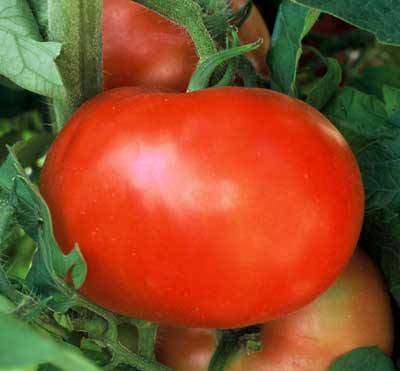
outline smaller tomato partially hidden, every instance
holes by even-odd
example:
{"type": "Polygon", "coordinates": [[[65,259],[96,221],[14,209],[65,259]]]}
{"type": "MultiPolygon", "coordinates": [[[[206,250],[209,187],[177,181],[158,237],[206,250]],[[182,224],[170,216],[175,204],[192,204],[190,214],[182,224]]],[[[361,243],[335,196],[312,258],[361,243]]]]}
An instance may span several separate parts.
{"type": "Polygon", "coordinates": [[[185,91],[191,76],[196,67],[198,60],[192,40],[186,31],[181,27],[173,23],[151,10],[130,0],[104,0],[103,19],[103,64],[105,90],[123,86],[136,86],[156,88],[165,91],[185,91]]]}
{"type": "MultiPolygon", "coordinates": [[[[186,30],[151,10],[130,0],[104,0],[103,17],[103,68],[105,89],[127,86],[146,87],[163,91],[182,92],[186,90],[192,75],[198,63],[198,58],[193,41],[186,30]]],[[[243,43],[249,43],[263,37],[264,42],[261,47],[248,55],[258,72],[265,73],[267,68],[265,58],[269,43],[269,33],[266,25],[258,10],[255,6],[249,17],[239,31],[239,37],[243,43]]],[[[242,0],[232,0],[232,7],[236,10],[245,5],[246,1],[242,0]]]]}
{"type": "MultiPolygon", "coordinates": [[[[326,371],[333,360],[357,347],[368,346],[377,346],[387,353],[391,353],[393,346],[393,324],[390,301],[382,276],[370,258],[359,249],[345,270],[333,286],[322,296],[311,304],[288,316],[265,324],[261,336],[263,351],[247,355],[240,351],[227,365],[225,371],[326,371]]],[[[216,347],[216,339],[211,331],[204,330],[160,328],[157,353],[159,361],[178,371],[207,371],[207,366],[216,347]]]]}

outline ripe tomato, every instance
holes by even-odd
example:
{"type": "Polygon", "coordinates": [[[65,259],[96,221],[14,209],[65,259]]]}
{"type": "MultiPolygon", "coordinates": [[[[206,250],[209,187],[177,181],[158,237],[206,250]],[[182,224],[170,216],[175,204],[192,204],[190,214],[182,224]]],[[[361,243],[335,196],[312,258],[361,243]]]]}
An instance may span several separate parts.
{"type": "MultiPolygon", "coordinates": [[[[123,86],[138,86],[155,88],[164,91],[185,91],[198,62],[194,45],[189,35],[183,28],[154,12],[130,0],[104,0],[103,21],[103,49],[104,77],[105,89],[109,89],[123,86]]],[[[239,33],[243,42],[247,43],[256,40],[260,37],[264,38],[264,43],[259,49],[251,54],[251,58],[260,72],[265,72],[266,66],[265,57],[269,42],[269,31],[256,7],[239,33]]],[[[233,4],[236,8],[245,4],[244,0],[234,0],[233,4]]]]}
{"type": "Polygon", "coordinates": [[[363,190],[359,169],[351,151],[341,135],[323,115],[303,102],[269,90],[227,87],[203,90],[188,94],[146,93],[132,87],[111,90],[84,104],[68,123],[52,146],[43,169],[41,191],[52,212],[56,238],[66,253],[78,242],[88,265],[88,275],[82,292],[95,302],[117,312],[170,325],[223,328],[262,322],[293,311],[311,301],[333,282],[349,259],[357,242],[363,215],[363,190]]]}
{"type": "MultiPolygon", "coordinates": [[[[366,254],[359,250],[338,280],[324,295],[309,305],[288,316],[263,325],[262,337],[263,351],[247,355],[242,352],[238,353],[228,364],[225,371],[326,371],[333,360],[355,348],[365,346],[377,346],[387,353],[391,353],[393,346],[393,322],[390,301],[382,276],[372,261],[366,254]]],[[[188,329],[160,328],[157,345],[158,360],[177,371],[207,371],[207,366],[216,347],[216,339],[212,332],[202,329],[188,329]]]]}

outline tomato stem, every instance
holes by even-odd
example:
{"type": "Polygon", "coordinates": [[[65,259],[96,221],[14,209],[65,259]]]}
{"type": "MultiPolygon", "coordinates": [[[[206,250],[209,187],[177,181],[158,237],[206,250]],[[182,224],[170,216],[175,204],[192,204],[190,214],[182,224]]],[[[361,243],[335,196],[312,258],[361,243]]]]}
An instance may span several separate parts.
{"type": "Polygon", "coordinates": [[[48,0],[49,25],[48,30],[49,41],[57,41],[63,43],[62,52],[57,62],[67,93],[65,99],[53,101],[53,112],[56,123],[56,131],[59,131],[70,117],[82,103],[102,91],[103,87],[102,72],[102,0],[48,0]]]}
{"type": "MultiPolygon", "coordinates": [[[[215,53],[204,61],[199,64],[195,72],[192,77],[187,90],[189,92],[203,89],[208,87],[210,82],[211,77],[217,68],[225,62],[256,49],[261,45],[262,41],[261,39],[250,44],[242,45],[219,51],[220,52],[215,53]]],[[[228,76],[228,81],[230,81],[233,77],[235,70],[231,71],[230,72],[228,68],[228,72],[232,76],[228,76]]]]}
{"type": "Polygon", "coordinates": [[[123,316],[119,316],[119,323],[127,323],[131,325],[136,327],[138,331],[138,353],[143,356],[149,358],[154,358],[154,352],[157,333],[158,328],[158,324],[144,320],[128,317],[123,316]]]}
{"type": "Polygon", "coordinates": [[[117,355],[117,359],[122,363],[132,366],[142,371],[173,371],[167,367],[138,355],[132,353],[126,348],[120,344],[112,342],[113,343],[107,343],[108,348],[113,351],[113,353],[117,355]]]}
{"type": "Polygon", "coordinates": [[[221,337],[216,350],[213,355],[208,368],[208,371],[222,371],[231,355],[237,351],[240,335],[238,332],[231,330],[227,330],[223,332],[222,337],[221,337]]]}
{"type": "Polygon", "coordinates": [[[138,343],[138,351],[141,356],[148,358],[154,358],[154,351],[158,325],[154,323],[150,322],[143,321],[141,325],[137,326],[139,334],[138,343]]]}
{"type": "Polygon", "coordinates": [[[156,362],[153,358],[157,325],[150,322],[124,317],[117,316],[99,307],[78,294],[77,299],[77,306],[88,310],[103,318],[107,321],[108,328],[105,334],[96,336],[92,333],[92,338],[101,341],[112,353],[113,357],[109,366],[110,369],[114,369],[114,366],[120,363],[126,364],[132,366],[141,371],[173,371],[168,368],[156,362]],[[118,338],[118,323],[121,318],[124,322],[131,323],[138,327],[139,335],[139,354],[135,354],[121,344],[118,338]]]}
{"type": "Polygon", "coordinates": [[[199,4],[193,0],[136,0],[134,1],[145,6],[168,18],[175,23],[185,28],[191,36],[196,47],[200,62],[216,52],[217,50],[214,42],[204,23],[202,10],[199,4]]]}
{"type": "Polygon", "coordinates": [[[224,330],[218,344],[217,348],[214,353],[208,367],[208,371],[223,371],[227,362],[234,353],[238,350],[240,343],[242,337],[248,334],[253,334],[259,332],[259,326],[250,326],[250,327],[228,330],[224,330]]]}

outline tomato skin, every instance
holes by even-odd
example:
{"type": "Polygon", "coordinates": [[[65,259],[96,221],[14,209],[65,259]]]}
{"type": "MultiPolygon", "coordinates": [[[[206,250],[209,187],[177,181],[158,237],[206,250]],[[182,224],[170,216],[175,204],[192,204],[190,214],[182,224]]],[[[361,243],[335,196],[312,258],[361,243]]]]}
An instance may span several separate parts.
{"type": "Polygon", "coordinates": [[[184,328],[164,327],[160,327],[157,334],[156,351],[156,357],[158,361],[166,365],[176,371],[206,371],[217,344],[217,340],[213,331],[205,329],[184,328]]]}
{"type": "MultiPolygon", "coordinates": [[[[225,371],[326,371],[333,360],[357,347],[368,346],[377,346],[390,355],[393,348],[393,320],[389,295],[382,276],[373,262],[364,252],[358,250],[336,283],[322,296],[307,306],[288,316],[265,324],[263,328],[261,340],[264,348],[258,353],[246,354],[242,351],[234,356],[228,363],[225,371]]],[[[211,331],[200,329],[178,329],[161,327],[157,343],[157,358],[161,362],[177,371],[205,371],[216,347],[216,341],[211,331]]]]}
{"type": "Polygon", "coordinates": [[[67,252],[78,242],[88,265],[88,277],[81,291],[96,303],[119,313],[175,326],[229,328],[267,321],[295,310],[310,302],[335,280],[351,256],[359,235],[363,216],[363,188],[358,166],[345,140],[324,116],[303,102],[269,90],[228,87],[204,90],[186,94],[145,93],[133,88],[123,88],[107,92],[84,104],[67,124],[52,146],[41,176],[41,191],[52,212],[55,234],[62,249],[67,252]]]}
{"type": "MultiPolygon", "coordinates": [[[[125,86],[136,86],[147,87],[164,91],[182,92],[186,90],[191,77],[197,66],[198,59],[193,41],[185,29],[175,24],[151,10],[131,0],[104,0],[103,19],[103,43],[104,85],[106,90],[113,88],[125,86]]],[[[239,36],[245,43],[254,41],[261,37],[264,39],[264,44],[256,51],[248,55],[260,73],[265,73],[266,67],[265,57],[269,42],[269,35],[268,30],[258,10],[254,7],[252,13],[239,32],[239,36]]],[[[235,0],[232,4],[237,8],[244,5],[244,0],[235,0]]]]}

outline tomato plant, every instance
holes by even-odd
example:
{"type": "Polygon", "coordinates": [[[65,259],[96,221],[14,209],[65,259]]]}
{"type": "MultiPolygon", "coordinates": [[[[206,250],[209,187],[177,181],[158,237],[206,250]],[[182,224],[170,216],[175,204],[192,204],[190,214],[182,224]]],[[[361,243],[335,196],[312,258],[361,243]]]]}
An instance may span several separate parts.
{"type": "MultiPolygon", "coordinates": [[[[226,367],[226,371],[281,371],[326,371],[333,360],[355,348],[365,346],[377,346],[390,355],[393,348],[393,323],[390,300],[383,277],[371,259],[362,251],[358,250],[340,277],[326,293],[304,308],[286,317],[264,324],[261,335],[262,350],[248,354],[243,350],[232,358],[226,367]]],[[[159,332],[157,353],[159,360],[177,371],[205,371],[217,344],[215,335],[210,330],[196,329],[161,328],[159,332]]]]}
{"type": "MultiPolygon", "coordinates": [[[[165,91],[185,91],[198,63],[198,59],[194,45],[189,35],[184,29],[153,11],[142,6],[130,0],[104,0],[103,29],[104,77],[106,89],[124,86],[139,86],[155,88],[165,91]]],[[[265,57],[269,42],[269,33],[264,21],[256,7],[253,7],[251,14],[239,31],[239,35],[243,43],[249,43],[260,38],[264,39],[262,46],[248,56],[260,72],[265,74],[266,68],[265,57]]],[[[242,0],[236,0],[232,2],[235,10],[245,5],[246,1],[242,0]]]]}
{"type": "Polygon", "coordinates": [[[57,239],[66,253],[77,241],[88,265],[88,275],[82,292],[95,302],[117,312],[166,324],[211,327],[236,327],[268,320],[288,313],[309,302],[326,289],[338,275],[350,257],[358,238],[363,216],[363,190],[358,166],[346,142],[337,130],[318,112],[304,103],[272,91],[240,88],[219,88],[184,94],[139,93],[137,89],[124,88],[103,94],[83,106],[61,132],[48,155],[41,177],[41,191],[51,210],[57,239]],[[214,299],[210,301],[211,287],[214,299]]]}
{"type": "Polygon", "coordinates": [[[393,337],[400,306],[400,129],[399,8],[390,0],[371,2],[339,0],[253,0],[222,0],[0,0],[0,302],[0,370],[80,370],[173,371],[170,367],[222,371],[269,369],[326,367],[334,357],[340,356],[326,371],[394,371],[399,363],[399,339],[393,337]],[[394,326],[384,285],[363,253],[357,253],[341,279],[324,295],[346,266],[359,243],[380,266],[390,291],[394,326]],[[332,28],[345,23],[349,33],[332,28]],[[159,338],[158,360],[154,351],[159,338]]]}

